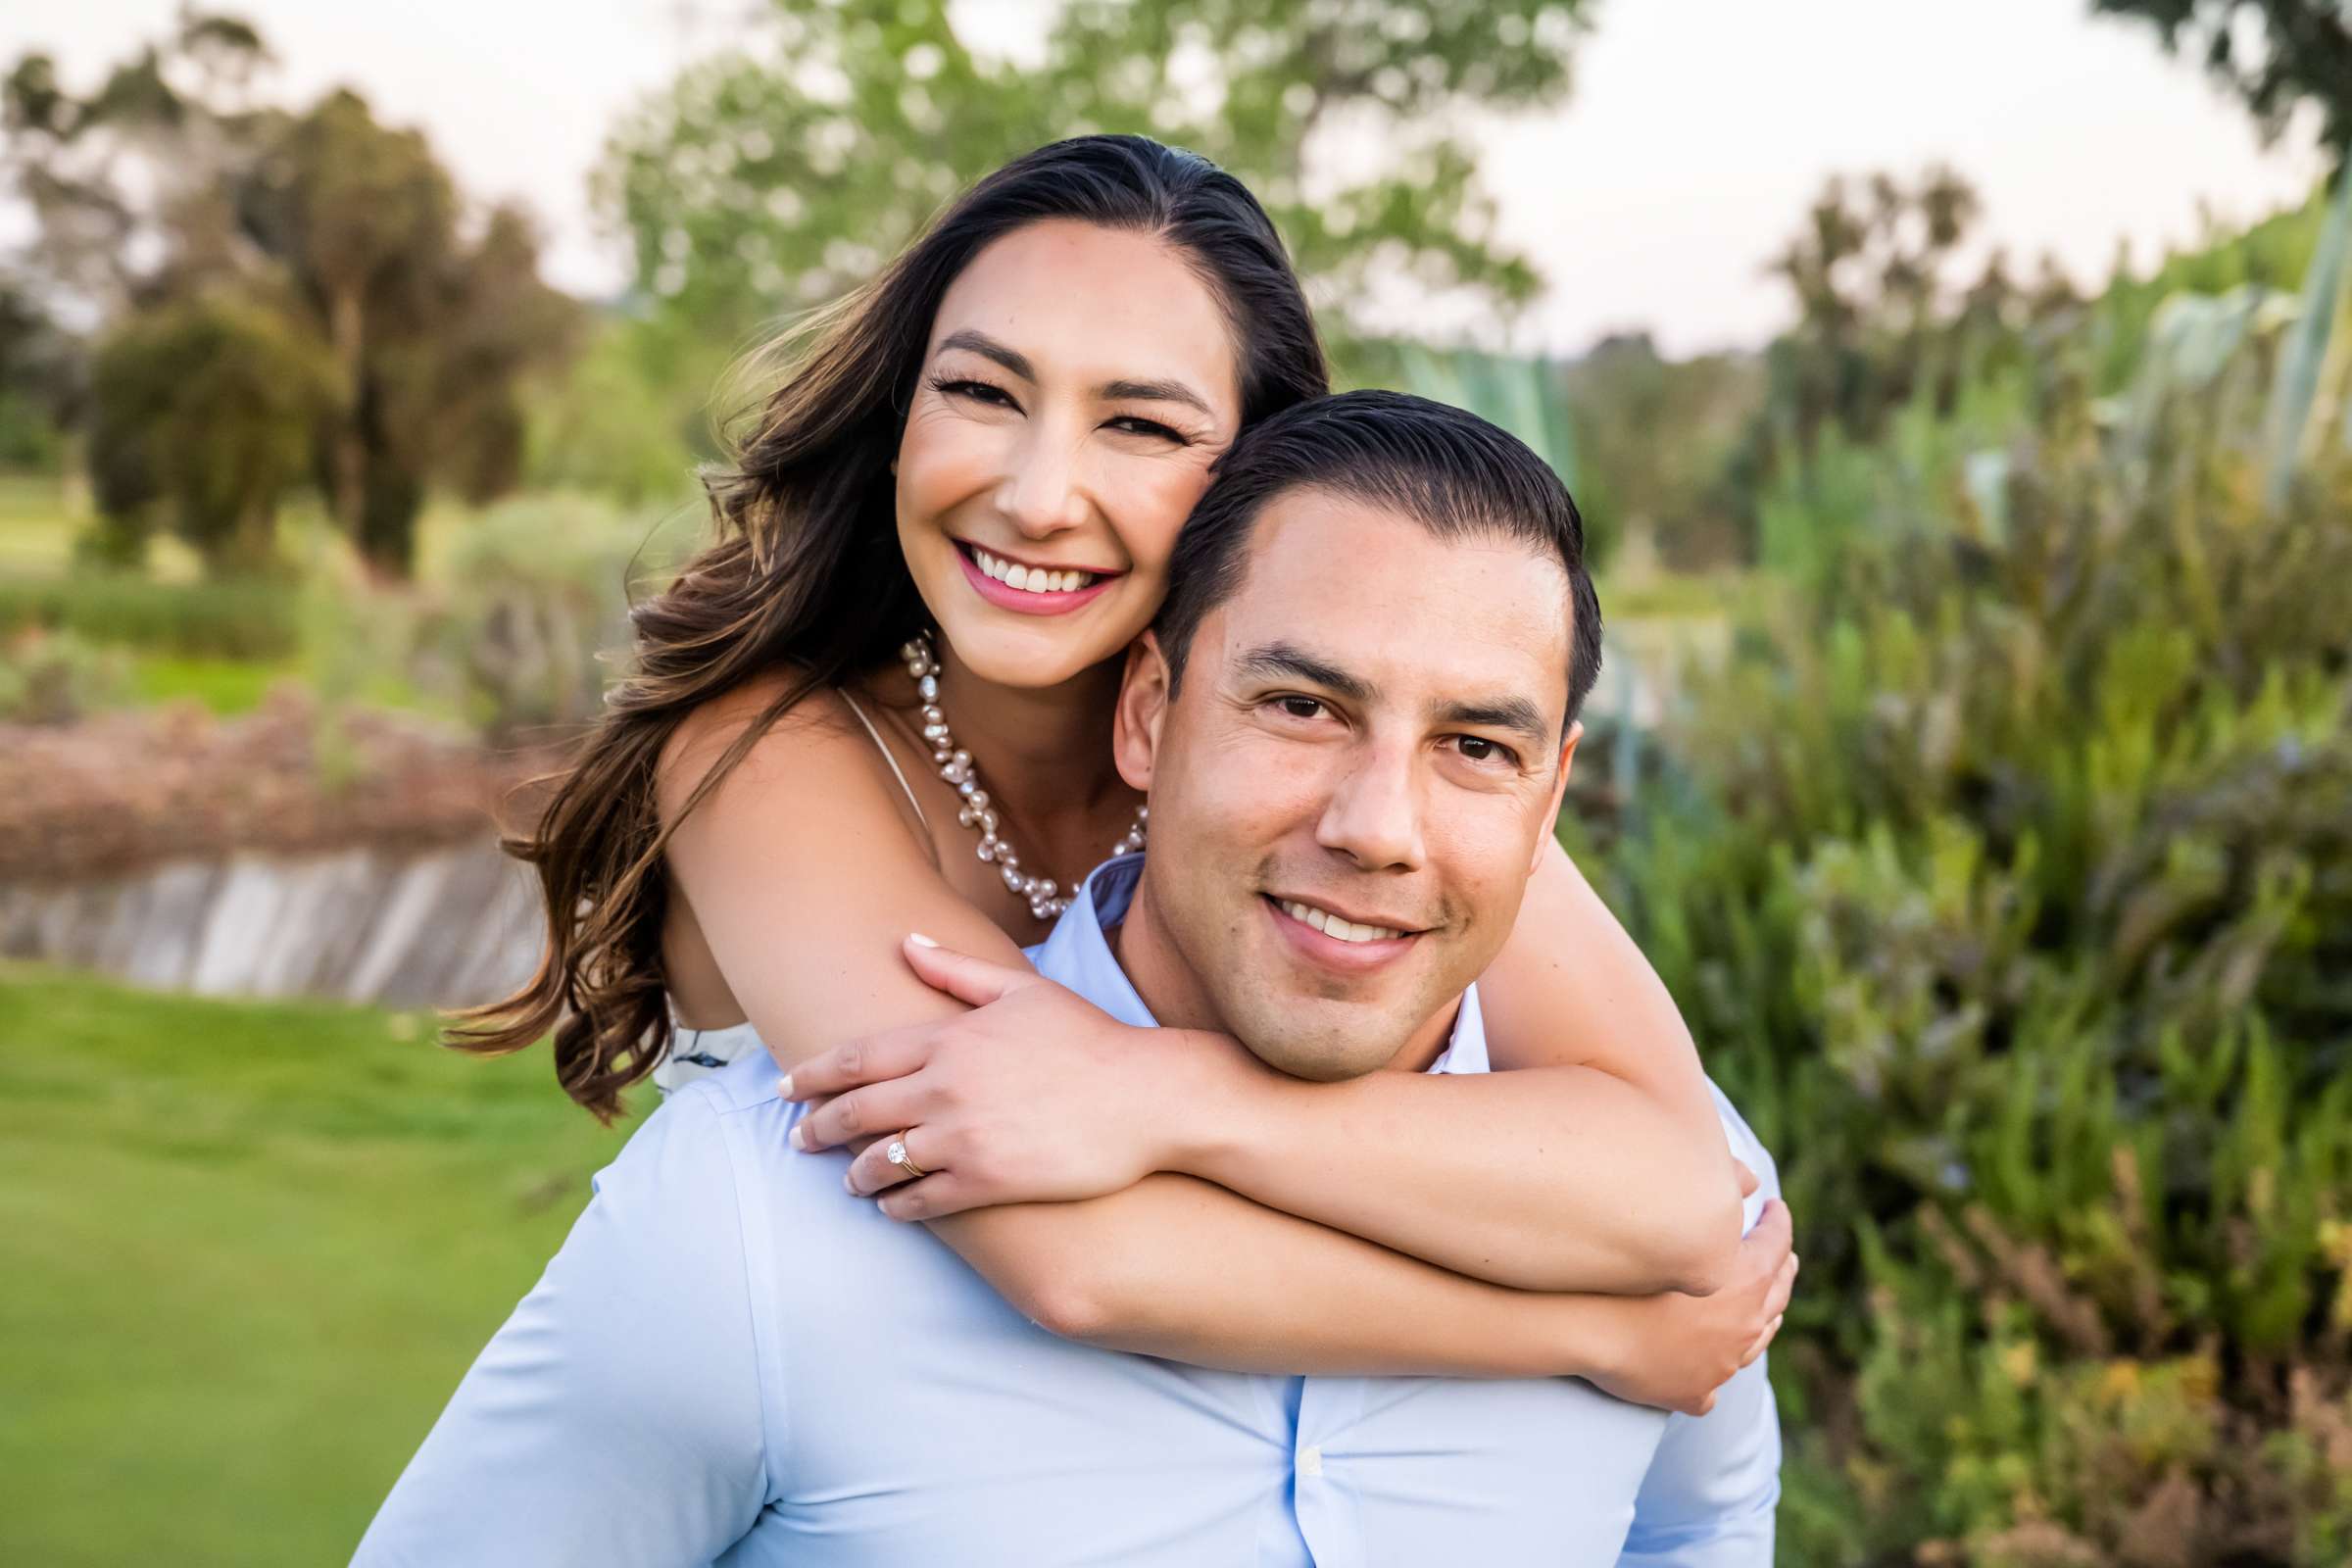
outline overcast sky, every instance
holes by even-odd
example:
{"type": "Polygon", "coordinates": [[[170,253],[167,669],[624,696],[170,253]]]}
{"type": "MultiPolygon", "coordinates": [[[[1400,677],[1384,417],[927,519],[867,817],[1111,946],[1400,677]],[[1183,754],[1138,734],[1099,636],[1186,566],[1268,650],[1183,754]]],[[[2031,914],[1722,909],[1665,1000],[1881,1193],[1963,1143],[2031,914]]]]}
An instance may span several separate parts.
{"type": "MultiPolygon", "coordinates": [[[[2265,151],[2240,106],[2218,95],[2192,66],[2164,57],[2143,25],[2089,18],[2079,0],[1603,0],[1564,109],[1487,129],[1489,184],[1500,201],[1504,236],[1533,255],[1551,289],[1519,335],[1525,346],[1575,352],[1607,330],[1646,325],[1671,352],[1760,342],[1786,321],[1788,307],[1760,271],[1829,172],[1951,162],[1984,193],[1987,233],[2025,267],[2047,249],[2084,280],[2102,275],[2121,238],[2141,266],[2197,235],[2202,208],[2238,221],[2301,197],[2321,171],[2308,131],[2265,151]]],[[[242,0],[280,58],[275,86],[290,99],[352,82],[390,120],[421,124],[470,194],[523,199],[548,231],[550,273],[568,289],[603,295],[623,281],[626,255],[591,219],[584,182],[614,111],[665,79],[683,58],[720,46],[744,0],[242,0]]],[[[0,48],[10,60],[29,46],[54,52],[75,86],[170,24],[178,0],[0,0],[0,48]]],[[[976,44],[1019,50],[1037,34],[1043,0],[965,0],[956,13],[976,44]]]]}

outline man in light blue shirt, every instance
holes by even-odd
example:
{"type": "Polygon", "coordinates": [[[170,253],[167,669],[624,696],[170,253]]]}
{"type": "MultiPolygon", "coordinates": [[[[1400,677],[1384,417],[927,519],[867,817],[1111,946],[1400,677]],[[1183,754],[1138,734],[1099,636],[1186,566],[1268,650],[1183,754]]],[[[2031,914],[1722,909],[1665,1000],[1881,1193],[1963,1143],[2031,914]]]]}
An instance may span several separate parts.
{"type": "MultiPolygon", "coordinates": [[[[770,1064],[753,1056],[680,1090],[629,1143],[548,1272],[478,1360],[360,1547],[361,1564],[1131,1564],[1769,1563],[1780,1446],[1762,1361],[1747,1366],[1698,1419],[1625,1404],[1575,1379],[1289,1378],[1219,1372],[1060,1341],[1023,1318],[941,1243],[842,1191],[840,1157],[797,1153],[788,1139],[807,1106],[779,1100],[770,1064]]],[[[1371,1070],[1486,1071],[1475,978],[1502,942],[1560,798],[1580,685],[1571,644],[1590,613],[1566,495],[1523,447],[1466,416],[1410,400],[1356,393],[1276,417],[1238,446],[1218,489],[1257,467],[1272,479],[1194,517],[1233,535],[1215,595],[1180,594],[1129,669],[1117,725],[1122,771],[1152,797],[1152,852],[1101,866],[1031,959],[1123,1022],[1224,1028],[1276,1067],[1325,1080],[1371,1070]],[[1330,465],[1285,480],[1304,453],[1330,465]]],[[[1760,1178],[1748,1218],[1778,1189],[1769,1157],[1718,1095],[1726,1138],[1760,1178]]]]}

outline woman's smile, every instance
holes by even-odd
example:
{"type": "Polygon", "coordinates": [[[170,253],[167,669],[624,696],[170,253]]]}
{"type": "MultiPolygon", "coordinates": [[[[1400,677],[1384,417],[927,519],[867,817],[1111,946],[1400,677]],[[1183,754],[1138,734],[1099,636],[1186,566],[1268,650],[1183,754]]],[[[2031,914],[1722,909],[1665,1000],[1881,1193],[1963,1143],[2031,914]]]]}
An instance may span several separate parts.
{"type": "Polygon", "coordinates": [[[1073,611],[1095,600],[1127,573],[1103,568],[1051,566],[998,554],[963,539],[953,539],[966,577],[976,592],[990,603],[1015,612],[1050,616],[1073,611]]]}

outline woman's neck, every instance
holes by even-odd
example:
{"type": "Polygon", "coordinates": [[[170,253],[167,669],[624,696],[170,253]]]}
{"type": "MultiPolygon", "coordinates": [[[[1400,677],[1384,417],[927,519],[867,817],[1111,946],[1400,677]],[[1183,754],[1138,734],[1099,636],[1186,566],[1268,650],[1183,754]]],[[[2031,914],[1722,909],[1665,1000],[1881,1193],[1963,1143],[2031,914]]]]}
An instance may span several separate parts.
{"type": "Polygon", "coordinates": [[[970,752],[977,771],[993,799],[1009,807],[1008,815],[1033,832],[1054,837],[1078,829],[1112,798],[1131,794],[1117,775],[1112,751],[1113,716],[1123,664],[1109,660],[1056,685],[1040,688],[1013,687],[988,681],[965,666],[952,648],[941,648],[941,702],[958,746],[970,752]]]}

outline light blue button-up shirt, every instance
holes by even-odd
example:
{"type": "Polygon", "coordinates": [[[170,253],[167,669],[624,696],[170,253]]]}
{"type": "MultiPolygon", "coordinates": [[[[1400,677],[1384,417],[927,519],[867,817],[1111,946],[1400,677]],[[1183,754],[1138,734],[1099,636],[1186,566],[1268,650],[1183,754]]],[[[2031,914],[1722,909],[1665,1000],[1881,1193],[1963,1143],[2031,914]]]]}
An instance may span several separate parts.
{"type": "MultiPolygon", "coordinates": [[[[843,1191],[844,1153],[797,1153],[786,1138],[805,1107],[780,1101],[763,1053],[681,1088],[596,1179],[595,1197],[542,1279],[478,1358],[361,1544],[357,1563],[646,1568],[676,1564],[995,1565],[1103,1564],[1348,1568],[1443,1563],[1767,1565],[1781,1446],[1762,1361],[1739,1374],[1704,1419],[1620,1403],[1576,1379],[1284,1378],[1214,1371],[1060,1341],[1025,1319],[942,1243],[843,1191]]],[[[1131,1025],[1153,1023],[1102,936],[1124,914],[1141,863],[1133,857],[1102,866],[1033,958],[1039,969],[1131,1025]]],[[[1488,1070],[1475,990],[1435,1071],[1488,1070]]],[[[1777,1187],[1770,1158],[1718,1093],[1727,1137],[1763,1182],[1748,1217],[1777,1187]]]]}

